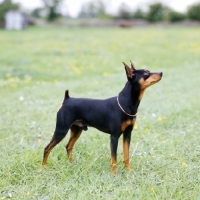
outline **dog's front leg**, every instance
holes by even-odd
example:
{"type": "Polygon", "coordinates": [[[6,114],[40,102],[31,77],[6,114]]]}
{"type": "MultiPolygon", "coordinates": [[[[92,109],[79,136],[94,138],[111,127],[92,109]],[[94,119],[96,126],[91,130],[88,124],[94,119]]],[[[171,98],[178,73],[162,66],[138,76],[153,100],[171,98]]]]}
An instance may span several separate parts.
{"type": "Polygon", "coordinates": [[[127,171],[131,171],[130,165],[129,154],[129,149],[131,138],[131,134],[133,127],[131,124],[130,126],[128,126],[125,130],[123,134],[123,146],[124,160],[124,164],[127,171]]]}
{"type": "Polygon", "coordinates": [[[111,147],[111,169],[114,175],[115,173],[116,175],[117,163],[117,152],[118,142],[119,136],[113,135],[111,135],[111,139],[110,143],[111,147]]]}

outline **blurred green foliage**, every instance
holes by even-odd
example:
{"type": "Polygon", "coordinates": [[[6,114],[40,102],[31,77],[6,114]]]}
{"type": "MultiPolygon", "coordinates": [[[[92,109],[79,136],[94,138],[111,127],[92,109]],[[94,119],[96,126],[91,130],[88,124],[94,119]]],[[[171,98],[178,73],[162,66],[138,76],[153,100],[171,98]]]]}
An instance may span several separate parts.
{"type": "Polygon", "coordinates": [[[164,19],[164,14],[165,10],[164,6],[160,3],[157,3],[153,4],[149,6],[149,10],[146,17],[148,21],[152,22],[156,22],[161,21],[164,19]]]}
{"type": "Polygon", "coordinates": [[[188,17],[193,20],[200,20],[200,3],[197,3],[195,4],[190,7],[189,6],[188,13],[188,17]]]}
{"type": "Polygon", "coordinates": [[[12,0],[5,0],[1,3],[0,4],[0,22],[3,21],[4,21],[4,17],[7,11],[12,10],[18,10],[19,8],[19,4],[13,3],[12,0]]]}
{"type": "Polygon", "coordinates": [[[181,21],[187,18],[187,15],[185,14],[174,11],[170,11],[168,17],[169,21],[172,22],[176,22],[181,21]]]}

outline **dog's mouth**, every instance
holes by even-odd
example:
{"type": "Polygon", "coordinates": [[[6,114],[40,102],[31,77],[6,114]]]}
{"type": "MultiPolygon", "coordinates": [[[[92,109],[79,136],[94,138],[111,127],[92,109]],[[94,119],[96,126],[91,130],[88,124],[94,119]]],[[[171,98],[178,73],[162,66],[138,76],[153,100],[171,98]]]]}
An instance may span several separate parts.
{"type": "Polygon", "coordinates": [[[150,82],[152,83],[150,84],[154,84],[158,82],[163,78],[161,76],[158,80],[150,82]]]}
{"type": "Polygon", "coordinates": [[[155,81],[151,82],[151,85],[156,83],[160,80],[155,81]]]}
{"type": "Polygon", "coordinates": [[[156,80],[154,80],[150,83],[151,85],[156,83],[160,81],[162,78],[163,73],[161,72],[156,74],[160,77],[156,80]]]}
{"type": "Polygon", "coordinates": [[[156,84],[156,83],[160,81],[160,78],[159,80],[151,82],[150,85],[156,84]]]}

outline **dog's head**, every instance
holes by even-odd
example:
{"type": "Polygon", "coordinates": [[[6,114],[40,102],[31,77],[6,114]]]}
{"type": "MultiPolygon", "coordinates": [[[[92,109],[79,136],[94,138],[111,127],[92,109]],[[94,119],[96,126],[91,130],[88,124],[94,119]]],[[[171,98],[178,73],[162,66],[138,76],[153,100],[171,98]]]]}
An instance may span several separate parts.
{"type": "Polygon", "coordinates": [[[148,87],[160,81],[162,77],[163,73],[161,72],[151,72],[148,70],[144,69],[136,70],[133,63],[131,61],[131,69],[127,64],[123,63],[124,64],[127,77],[128,81],[132,83],[134,86],[138,87],[139,90],[144,90],[148,87]]]}

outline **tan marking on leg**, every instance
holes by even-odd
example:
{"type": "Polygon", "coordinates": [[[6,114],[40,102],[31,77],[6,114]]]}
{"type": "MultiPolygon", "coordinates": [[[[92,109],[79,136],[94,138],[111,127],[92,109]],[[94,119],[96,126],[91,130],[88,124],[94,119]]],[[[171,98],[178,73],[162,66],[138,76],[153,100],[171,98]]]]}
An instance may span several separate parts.
{"type": "Polygon", "coordinates": [[[123,146],[124,160],[124,164],[127,171],[131,171],[129,157],[129,152],[130,140],[126,138],[126,135],[125,134],[127,133],[125,129],[129,126],[131,125],[133,127],[135,123],[136,119],[135,117],[132,121],[131,119],[131,124],[130,121],[126,121],[126,125],[127,125],[124,130],[123,133],[123,146]]]}
{"type": "Polygon", "coordinates": [[[129,159],[129,145],[127,141],[123,139],[123,146],[124,160],[125,168],[128,170],[130,168],[129,159]]]}
{"type": "Polygon", "coordinates": [[[56,145],[57,144],[56,140],[52,139],[51,141],[46,147],[44,151],[44,155],[42,164],[43,166],[46,165],[47,160],[49,155],[51,151],[56,145]]]}
{"type": "Polygon", "coordinates": [[[113,174],[115,175],[117,170],[117,162],[115,158],[113,157],[111,157],[111,169],[113,174]]]}
{"type": "Polygon", "coordinates": [[[72,155],[72,150],[75,143],[80,136],[82,132],[82,129],[81,129],[77,127],[76,128],[72,127],[71,129],[70,138],[66,148],[67,150],[67,154],[69,158],[70,162],[71,161],[73,160],[72,155]]]}
{"type": "Polygon", "coordinates": [[[132,171],[131,167],[130,169],[129,153],[129,143],[125,140],[123,140],[123,146],[124,160],[124,165],[126,170],[128,171],[132,171]]]}

